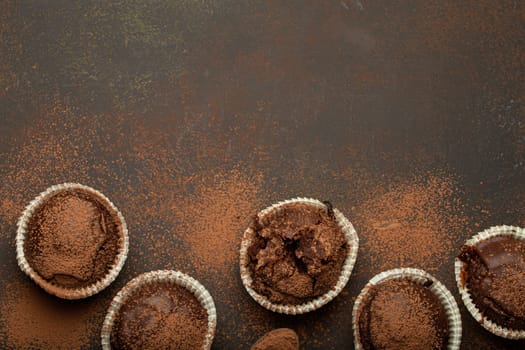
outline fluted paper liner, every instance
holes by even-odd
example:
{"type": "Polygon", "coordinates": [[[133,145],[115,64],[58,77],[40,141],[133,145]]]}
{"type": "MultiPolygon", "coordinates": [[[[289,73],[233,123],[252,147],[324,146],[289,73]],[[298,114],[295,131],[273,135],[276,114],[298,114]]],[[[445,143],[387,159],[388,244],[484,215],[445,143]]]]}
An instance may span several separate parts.
{"type": "Polygon", "coordinates": [[[113,299],[110,305],[103,324],[101,334],[102,350],[111,350],[111,334],[113,325],[116,318],[121,307],[135,290],[140,287],[149,284],[161,282],[179,285],[192,293],[207,312],[208,316],[208,329],[204,340],[203,349],[207,350],[211,348],[216,329],[217,318],[215,305],[212,297],[203,285],[193,278],[181,272],[172,270],[159,270],[145,273],[138,276],[126,284],[117,294],[113,299]]]}
{"type": "MultiPolygon", "coordinates": [[[[466,268],[466,264],[458,258],[455,259],[455,275],[458,288],[464,304],[469,312],[480,325],[490,332],[501,337],[512,339],[525,339],[525,330],[520,330],[510,329],[499,325],[483,315],[474,303],[470,294],[469,290],[463,280],[462,275],[466,268]]],[[[525,229],[513,226],[501,225],[503,226],[493,226],[477,234],[465,242],[465,245],[470,246],[474,246],[481,241],[497,236],[505,235],[509,235],[517,239],[525,241],[525,229]]]]}
{"type": "MultiPolygon", "coordinates": [[[[256,292],[252,287],[252,276],[249,265],[248,249],[255,235],[255,233],[251,227],[247,228],[242,239],[240,251],[240,273],[243,284],[250,296],[258,303],[265,308],[274,312],[292,315],[302,314],[316,310],[334,299],[342,290],[346,286],[356,261],[359,244],[359,240],[356,232],[350,221],[337,209],[333,208],[335,219],[345,236],[348,246],[348,251],[347,256],[342,266],[339,279],[333,288],[324,294],[308,302],[298,305],[272,303],[267,297],[256,292]]],[[[270,215],[281,209],[285,205],[293,203],[301,203],[324,209],[327,206],[318,200],[309,198],[295,198],[277,203],[268,207],[257,214],[260,220],[263,221],[270,215]]]]}
{"type": "Polygon", "coordinates": [[[389,280],[398,280],[406,278],[414,282],[422,285],[430,279],[433,283],[427,288],[438,297],[444,307],[448,319],[449,331],[449,340],[447,350],[456,350],[460,349],[462,330],[462,325],[461,318],[457,304],[454,298],[450,292],[444,285],[431,275],[423,270],[412,268],[397,268],[382,272],[373,277],[364,287],[357,298],[354,304],[352,314],[352,320],[355,348],[357,350],[362,350],[363,348],[360,342],[359,328],[358,323],[360,312],[360,306],[366,296],[371,288],[389,280]]]}
{"type": "Polygon", "coordinates": [[[128,230],[124,219],[122,215],[115,205],[104,195],[100,192],[90,187],[76,183],[64,183],[52,186],[47,189],[30,202],[19,219],[17,225],[16,245],[17,259],[18,264],[22,271],[26,274],[37,284],[47,292],[58,297],[65,299],[80,299],[88,297],[101,291],[111,284],[119,274],[127,258],[129,243],[128,230]],[[117,214],[121,229],[120,233],[121,237],[119,241],[120,247],[113,266],[103,278],[86,287],[78,288],[67,288],[51,283],[38,274],[31,266],[25,258],[24,247],[27,231],[27,227],[29,220],[35,211],[49,196],[68,189],[84,191],[93,195],[101,201],[117,214]]]}

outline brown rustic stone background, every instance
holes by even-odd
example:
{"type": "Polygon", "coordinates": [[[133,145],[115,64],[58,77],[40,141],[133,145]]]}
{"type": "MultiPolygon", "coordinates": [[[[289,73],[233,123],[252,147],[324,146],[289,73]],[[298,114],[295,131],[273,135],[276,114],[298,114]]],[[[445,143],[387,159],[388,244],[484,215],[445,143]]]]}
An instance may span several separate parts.
{"type": "Polygon", "coordinates": [[[525,225],[525,3],[520,1],[388,1],[348,0],[312,1],[154,0],[86,1],[0,1],[0,349],[98,348],[100,326],[112,296],[135,275],[159,268],[176,268],[199,279],[213,295],[218,311],[218,330],[213,349],[247,349],[264,332],[284,325],[298,330],[304,349],[352,349],[351,309],[356,296],[367,281],[379,271],[399,266],[423,267],[446,284],[457,299],[463,316],[463,349],[523,349],[525,343],[500,339],[479,327],[461,304],[453,276],[453,259],[463,241],[480,230],[496,224],[525,225]],[[254,303],[243,289],[238,274],[237,253],[240,237],[252,214],[270,204],[297,195],[331,200],[354,224],[361,240],[357,265],[345,291],[329,305],[311,314],[294,317],[271,314],[254,303]],[[14,242],[17,219],[26,204],[49,185],[67,181],[81,182],[101,190],[121,209],[130,229],[130,256],[117,280],[107,290],[85,301],[66,302],[47,295],[22,274],[16,265],[14,242]]]}

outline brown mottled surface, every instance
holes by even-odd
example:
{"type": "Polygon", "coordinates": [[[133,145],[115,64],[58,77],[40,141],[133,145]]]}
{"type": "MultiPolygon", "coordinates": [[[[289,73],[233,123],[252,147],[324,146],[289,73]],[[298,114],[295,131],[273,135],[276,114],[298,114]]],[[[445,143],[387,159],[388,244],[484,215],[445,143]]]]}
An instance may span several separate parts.
{"type": "MultiPolygon", "coordinates": [[[[99,329],[112,296],[133,277],[147,270],[175,267],[199,279],[213,295],[218,309],[218,326],[214,349],[246,349],[271,328],[288,327],[297,330],[304,349],[337,349],[353,347],[350,311],[354,300],[367,281],[379,271],[404,264],[433,271],[460,302],[453,275],[453,261],[465,239],[490,226],[503,223],[525,226],[525,183],[525,61],[525,2],[511,0],[377,1],[280,1],[186,0],[154,1],[124,0],[109,2],[66,0],[48,2],[0,0],[0,269],[0,347],[8,349],[31,348],[99,348],[99,329]],[[243,231],[259,208],[296,195],[331,200],[353,222],[361,240],[357,263],[348,285],[337,299],[312,314],[290,317],[269,313],[248,297],[239,278],[237,252],[243,231]],[[14,242],[16,222],[25,205],[48,186],[66,181],[85,183],[104,192],[121,209],[130,229],[130,254],[121,274],[109,288],[87,300],[61,303],[48,296],[24,276],[16,265],[14,242]],[[397,237],[415,238],[403,246],[397,237]],[[67,314],[67,322],[60,322],[60,314],[67,314]],[[51,318],[53,327],[44,326],[51,318]]],[[[525,343],[501,339],[480,328],[461,304],[464,349],[523,349],[525,343]]]]}

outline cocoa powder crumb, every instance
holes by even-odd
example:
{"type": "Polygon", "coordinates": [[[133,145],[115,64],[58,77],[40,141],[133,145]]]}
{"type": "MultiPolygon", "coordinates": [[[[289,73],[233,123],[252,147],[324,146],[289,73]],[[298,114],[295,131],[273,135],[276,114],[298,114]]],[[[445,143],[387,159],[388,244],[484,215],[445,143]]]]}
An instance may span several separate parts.
{"type": "Polygon", "coordinates": [[[173,208],[174,218],[177,222],[179,227],[176,233],[182,240],[186,248],[191,252],[188,256],[194,267],[202,271],[213,271],[222,272],[237,264],[239,243],[250,216],[256,209],[260,200],[258,197],[262,179],[260,174],[249,176],[234,168],[232,171],[216,173],[213,177],[205,176],[196,176],[192,181],[194,189],[193,194],[179,198],[178,204],[173,208]]]}

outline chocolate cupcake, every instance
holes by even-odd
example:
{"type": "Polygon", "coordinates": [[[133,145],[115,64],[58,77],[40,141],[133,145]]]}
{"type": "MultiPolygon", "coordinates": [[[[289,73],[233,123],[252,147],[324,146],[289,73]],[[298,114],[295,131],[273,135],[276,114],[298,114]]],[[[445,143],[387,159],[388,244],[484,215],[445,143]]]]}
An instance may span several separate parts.
{"type": "Polygon", "coordinates": [[[333,207],[330,203],[306,198],[298,198],[277,203],[259,212],[245,232],[241,243],[240,254],[240,271],[243,284],[252,298],[265,308],[275,312],[289,314],[301,314],[320,308],[338,295],[347,283],[356,260],[359,242],[355,229],[342,213],[333,207]]]}
{"type": "Polygon", "coordinates": [[[525,289],[525,230],[519,227],[507,226],[495,226],[479,233],[467,241],[460,251],[455,264],[456,280],[463,302],[473,317],[486,329],[499,336],[511,339],[525,339],[525,305],[524,301],[525,289]]]}
{"type": "Polygon", "coordinates": [[[32,201],[26,208],[19,220],[16,240],[17,260],[20,268],[40,286],[49,293],[64,299],[78,299],[87,297],[97,293],[112,283],[119,273],[126,259],[128,250],[128,233],[124,218],[113,203],[101,193],[87,186],[71,183],[65,183],[48,188],[32,201]]]}
{"type": "Polygon", "coordinates": [[[101,334],[103,350],[134,349],[178,349],[182,350],[205,349],[210,349],[216,329],[216,311],[213,300],[208,292],[199,282],[187,275],[177,271],[165,270],[145,273],[133,279],[114,297],[104,321],[101,334]]]}
{"type": "Polygon", "coordinates": [[[457,304],[449,291],[436,279],[424,271],[410,268],[401,268],[382,272],[371,279],[361,292],[354,305],[352,317],[355,343],[355,349],[361,349],[459,349],[461,341],[461,320],[457,304]]]}

